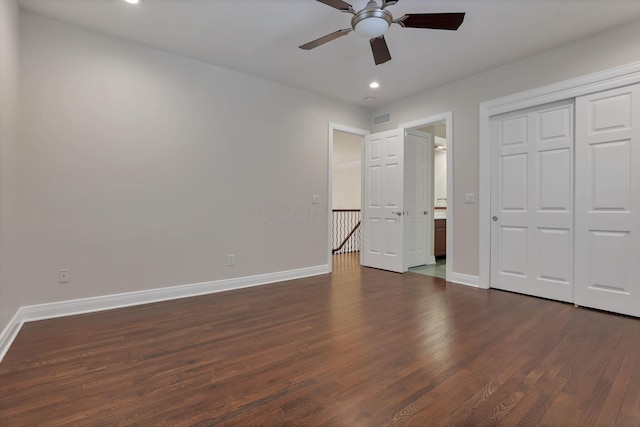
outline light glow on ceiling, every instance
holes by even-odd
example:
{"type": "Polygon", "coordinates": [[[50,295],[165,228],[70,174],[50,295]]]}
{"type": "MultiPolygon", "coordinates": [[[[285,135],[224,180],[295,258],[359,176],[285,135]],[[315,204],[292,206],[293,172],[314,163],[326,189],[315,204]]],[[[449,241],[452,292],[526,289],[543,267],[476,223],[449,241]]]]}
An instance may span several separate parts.
{"type": "Polygon", "coordinates": [[[380,87],[380,84],[378,82],[374,81],[370,83],[369,86],[372,89],[376,89],[380,87]]]}
{"type": "Polygon", "coordinates": [[[140,0],[123,0],[126,2],[130,4],[139,4],[140,0]]]}

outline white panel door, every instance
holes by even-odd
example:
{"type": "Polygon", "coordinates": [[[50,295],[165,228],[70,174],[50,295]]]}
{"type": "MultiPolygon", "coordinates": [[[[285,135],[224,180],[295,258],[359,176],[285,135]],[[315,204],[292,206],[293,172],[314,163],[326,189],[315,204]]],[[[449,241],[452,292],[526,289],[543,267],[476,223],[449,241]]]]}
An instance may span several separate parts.
{"type": "Polygon", "coordinates": [[[408,268],[427,264],[433,257],[432,249],[430,244],[433,224],[431,204],[432,196],[432,176],[431,172],[433,145],[432,136],[428,133],[412,130],[405,133],[405,207],[407,227],[406,244],[408,268]]]}
{"type": "Polygon", "coordinates": [[[404,198],[403,194],[404,176],[404,128],[365,136],[364,194],[363,207],[363,242],[362,265],[397,272],[405,272],[403,253],[404,224],[403,217],[404,198]]]}
{"type": "Polygon", "coordinates": [[[576,271],[575,303],[581,305],[640,317],[640,86],[637,85],[576,98],[576,271]]]}
{"type": "Polygon", "coordinates": [[[492,118],[491,126],[492,138],[492,174],[491,287],[531,295],[563,301],[573,301],[572,276],[573,246],[572,224],[573,220],[573,101],[563,101],[547,105],[505,114],[492,118]]]}

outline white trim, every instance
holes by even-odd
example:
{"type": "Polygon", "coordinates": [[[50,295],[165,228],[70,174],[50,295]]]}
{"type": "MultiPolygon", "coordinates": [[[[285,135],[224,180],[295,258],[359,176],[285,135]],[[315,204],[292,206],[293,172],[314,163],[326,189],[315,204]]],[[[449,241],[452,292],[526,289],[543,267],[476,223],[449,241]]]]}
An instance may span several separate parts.
{"type": "Polygon", "coordinates": [[[495,115],[532,107],[633,84],[640,83],[640,61],[631,64],[603,71],[535,89],[521,92],[481,103],[479,107],[479,235],[479,288],[490,288],[490,275],[491,261],[490,257],[491,177],[491,153],[490,118],[495,115]]]}
{"type": "Polygon", "coordinates": [[[21,329],[24,322],[21,310],[20,308],[8,324],[0,334],[0,363],[8,351],[11,345],[21,329]]]}
{"type": "Polygon", "coordinates": [[[427,126],[444,121],[446,126],[447,148],[447,197],[448,201],[447,206],[446,241],[446,281],[453,281],[454,253],[453,239],[454,223],[453,219],[454,215],[454,187],[453,182],[454,160],[454,146],[453,123],[453,112],[450,111],[436,115],[399,124],[398,127],[408,129],[427,126]]]}
{"type": "Polygon", "coordinates": [[[458,273],[453,273],[450,281],[451,282],[472,287],[479,288],[479,277],[475,276],[458,273]]]}
{"type": "Polygon", "coordinates": [[[488,108],[490,116],[532,107],[611,89],[626,86],[640,82],[640,61],[631,64],[603,71],[530,90],[525,91],[481,103],[488,108]]]}
{"type": "Polygon", "coordinates": [[[0,362],[4,356],[24,323],[33,321],[63,317],[152,303],[246,288],[325,274],[330,272],[328,265],[322,265],[292,270],[251,276],[161,288],[101,296],[21,307],[0,335],[0,362]]]}
{"type": "MultiPolygon", "coordinates": [[[[328,272],[332,272],[332,231],[333,207],[332,203],[333,189],[333,157],[334,131],[340,131],[362,136],[363,137],[370,134],[370,131],[331,122],[328,123],[328,142],[327,187],[327,201],[327,225],[328,229],[327,250],[328,254],[327,259],[328,272]]],[[[364,164],[364,145],[362,142],[361,147],[361,165],[364,164]]],[[[361,182],[361,188],[365,188],[363,182],[361,182]]],[[[361,181],[364,179],[361,172],[361,181]]],[[[361,201],[361,208],[362,206],[362,199],[361,201]]]]}
{"type": "Polygon", "coordinates": [[[478,188],[479,236],[478,254],[479,258],[479,287],[483,289],[490,289],[490,284],[491,254],[490,255],[491,243],[490,235],[491,227],[490,222],[491,212],[491,144],[490,127],[488,107],[484,103],[480,103],[480,110],[479,135],[479,184],[478,188]]]}
{"type": "Polygon", "coordinates": [[[436,257],[434,256],[429,256],[428,258],[427,256],[427,261],[426,265],[431,265],[436,264],[436,257]]]}

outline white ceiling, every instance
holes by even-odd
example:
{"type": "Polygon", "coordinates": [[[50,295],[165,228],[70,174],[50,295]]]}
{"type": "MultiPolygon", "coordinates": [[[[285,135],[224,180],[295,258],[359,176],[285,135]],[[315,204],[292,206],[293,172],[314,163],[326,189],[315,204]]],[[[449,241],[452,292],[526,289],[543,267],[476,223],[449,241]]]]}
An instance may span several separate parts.
{"type": "MultiPolygon", "coordinates": [[[[298,46],[339,29],[349,28],[351,16],[313,0],[142,0],[142,4],[133,7],[122,0],[18,0],[22,8],[63,21],[288,85],[305,89],[354,104],[373,107],[528,56],[534,53],[620,25],[640,19],[640,0],[401,0],[389,9],[396,19],[406,13],[467,12],[465,21],[458,32],[405,28],[395,25],[385,34],[393,59],[389,62],[375,67],[367,39],[353,33],[310,51],[299,50],[298,46]],[[376,90],[368,89],[371,80],[378,80],[382,86],[376,90]],[[374,102],[363,101],[366,96],[375,96],[374,102]]],[[[357,11],[366,5],[367,0],[351,0],[357,11]]]]}

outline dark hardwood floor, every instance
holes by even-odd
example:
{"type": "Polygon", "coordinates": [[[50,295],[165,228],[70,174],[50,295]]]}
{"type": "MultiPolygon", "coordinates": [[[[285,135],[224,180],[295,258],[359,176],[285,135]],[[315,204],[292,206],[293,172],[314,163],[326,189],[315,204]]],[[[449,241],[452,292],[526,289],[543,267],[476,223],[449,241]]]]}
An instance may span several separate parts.
{"type": "Polygon", "coordinates": [[[400,275],[357,266],[352,255],[341,255],[335,261],[333,274],[230,292],[26,324],[0,366],[0,426],[222,425],[259,426],[278,425],[384,426],[389,425],[640,426],[640,320],[505,292],[480,290],[446,283],[442,279],[411,273],[400,275]]]}

